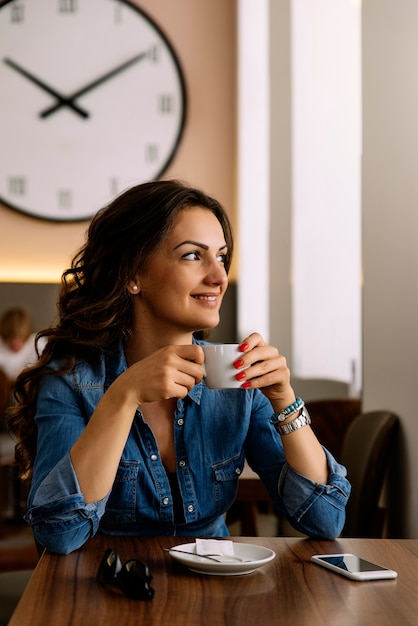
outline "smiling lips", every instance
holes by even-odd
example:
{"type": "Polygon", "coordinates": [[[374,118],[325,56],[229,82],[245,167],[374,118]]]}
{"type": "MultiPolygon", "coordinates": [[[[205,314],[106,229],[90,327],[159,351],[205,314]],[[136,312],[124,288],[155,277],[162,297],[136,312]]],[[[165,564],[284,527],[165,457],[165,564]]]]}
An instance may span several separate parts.
{"type": "Polygon", "coordinates": [[[209,303],[217,303],[219,297],[218,293],[217,295],[212,295],[193,295],[192,297],[197,300],[201,301],[205,301],[209,303]]]}

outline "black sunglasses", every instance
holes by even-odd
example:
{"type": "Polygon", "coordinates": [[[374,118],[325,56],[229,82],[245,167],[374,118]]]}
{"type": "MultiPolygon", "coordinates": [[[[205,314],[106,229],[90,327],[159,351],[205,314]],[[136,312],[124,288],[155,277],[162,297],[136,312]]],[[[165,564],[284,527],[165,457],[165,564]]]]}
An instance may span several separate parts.
{"type": "Polygon", "coordinates": [[[118,555],[112,548],[105,551],[98,570],[97,579],[101,584],[114,586],[123,592],[127,597],[139,600],[151,600],[154,595],[154,590],[149,584],[152,579],[147,565],[142,561],[138,559],[131,559],[122,565],[118,555]]]}

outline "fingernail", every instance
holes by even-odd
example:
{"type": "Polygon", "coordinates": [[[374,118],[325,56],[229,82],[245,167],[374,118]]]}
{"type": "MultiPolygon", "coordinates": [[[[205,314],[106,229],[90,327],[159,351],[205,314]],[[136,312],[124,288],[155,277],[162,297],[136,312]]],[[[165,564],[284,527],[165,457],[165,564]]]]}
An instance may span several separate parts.
{"type": "Polygon", "coordinates": [[[242,352],[246,352],[244,351],[248,350],[249,346],[247,342],[242,343],[239,347],[239,350],[242,352]]]}
{"type": "Polygon", "coordinates": [[[233,366],[237,369],[241,368],[244,364],[243,360],[241,359],[237,359],[233,364],[233,366]]]}
{"type": "Polygon", "coordinates": [[[239,373],[235,375],[235,377],[238,381],[243,380],[244,380],[246,376],[245,372],[239,372],[239,373]]]}
{"type": "Polygon", "coordinates": [[[241,386],[241,388],[250,388],[251,386],[251,382],[249,381],[244,382],[241,386]]]}

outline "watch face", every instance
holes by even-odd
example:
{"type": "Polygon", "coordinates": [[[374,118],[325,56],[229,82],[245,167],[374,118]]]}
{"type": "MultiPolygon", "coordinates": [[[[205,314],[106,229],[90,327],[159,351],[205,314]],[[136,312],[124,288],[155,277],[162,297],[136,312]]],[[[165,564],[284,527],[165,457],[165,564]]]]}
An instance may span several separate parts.
{"type": "Polygon", "coordinates": [[[125,0],[9,0],[0,4],[0,201],[11,207],[40,218],[64,221],[88,219],[116,194],[134,184],[159,178],[171,162],[180,140],[184,126],[186,102],[184,82],[179,63],[169,42],[158,26],[136,6],[125,0]]]}

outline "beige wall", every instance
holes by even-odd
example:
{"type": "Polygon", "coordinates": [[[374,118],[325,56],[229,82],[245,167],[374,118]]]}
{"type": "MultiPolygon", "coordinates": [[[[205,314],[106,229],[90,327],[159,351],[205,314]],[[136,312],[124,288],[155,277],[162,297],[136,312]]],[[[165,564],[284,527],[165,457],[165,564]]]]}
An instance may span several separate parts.
{"type": "Polygon", "coordinates": [[[417,408],[418,344],[417,324],[418,316],[418,208],[417,164],[418,160],[418,78],[416,67],[418,52],[418,3],[414,0],[363,0],[363,253],[364,263],[363,336],[364,410],[389,409],[400,415],[402,428],[400,458],[401,466],[396,488],[398,500],[393,521],[400,535],[418,538],[418,431],[417,408]]]}
{"type": "MultiPolygon", "coordinates": [[[[202,188],[222,202],[235,223],[236,207],[235,120],[236,62],[235,0],[144,0],[135,2],[145,10],[162,28],[170,40],[184,69],[188,99],[188,109],[185,130],[177,155],[164,176],[180,178],[202,188]]],[[[83,243],[87,222],[59,224],[31,218],[0,205],[0,281],[10,280],[31,281],[57,281],[74,253],[83,243]]]]}

